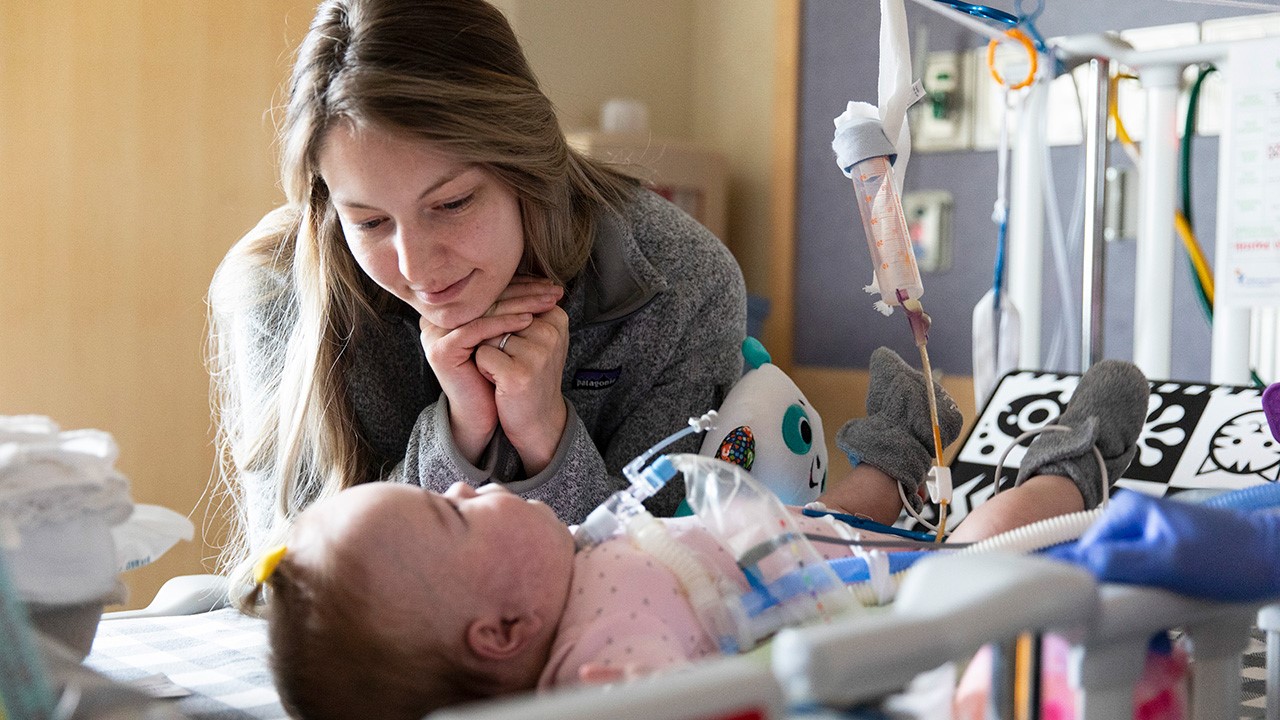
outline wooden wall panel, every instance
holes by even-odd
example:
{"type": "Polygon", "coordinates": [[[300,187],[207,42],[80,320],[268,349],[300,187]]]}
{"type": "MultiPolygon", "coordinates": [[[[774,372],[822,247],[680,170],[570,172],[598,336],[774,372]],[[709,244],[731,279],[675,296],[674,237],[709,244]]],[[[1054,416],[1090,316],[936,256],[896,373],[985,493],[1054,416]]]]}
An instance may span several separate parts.
{"type": "Polygon", "coordinates": [[[43,1],[0,0],[0,414],[48,414],[66,428],[92,427],[112,432],[122,449],[118,466],[131,480],[135,501],[162,505],[192,516],[199,534],[196,542],[178,546],[154,566],[126,574],[133,606],[146,603],[164,578],[208,570],[223,525],[210,514],[204,497],[213,461],[207,375],[203,363],[206,290],[211,274],[228,247],[279,199],[270,107],[285,76],[292,47],[305,30],[315,3],[310,0],[183,0],[43,1]]]}

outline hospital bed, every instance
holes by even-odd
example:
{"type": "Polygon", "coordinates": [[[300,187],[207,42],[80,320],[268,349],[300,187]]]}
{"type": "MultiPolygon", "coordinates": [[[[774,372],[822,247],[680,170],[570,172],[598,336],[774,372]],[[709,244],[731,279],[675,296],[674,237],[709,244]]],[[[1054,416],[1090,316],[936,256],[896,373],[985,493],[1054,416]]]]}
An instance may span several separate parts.
{"type": "MultiPolygon", "coordinates": [[[[1191,638],[1195,668],[1192,690],[1194,718],[1263,717],[1261,688],[1242,680],[1241,665],[1263,666],[1260,643],[1250,635],[1254,623],[1274,629],[1280,606],[1202,602],[1147,588],[1096,584],[1085,571],[1047,559],[1009,555],[932,558],[908,575],[894,604],[835,622],[781,633],[766,652],[699,663],[683,671],[619,686],[515,697],[436,713],[438,720],[586,720],[592,718],[795,718],[811,716],[823,707],[865,707],[865,717],[876,717],[884,695],[910,707],[912,695],[900,693],[914,678],[947,663],[963,663],[985,643],[1008,641],[1027,631],[1060,633],[1070,639],[1077,654],[1084,719],[1130,717],[1133,689],[1152,632],[1178,626],[1191,638]]],[[[265,623],[227,608],[189,616],[134,617],[104,621],[88,666],[108,677],[173,693],[190,692],[168,701],[184,716],[195,718],[284,718],[266,668],[265,623]]],[[[917,717],[939,717],[923,708],[917,717]]]]}
{"type": "MultiPolygon", "coordinates": [[[[1074,567],[1034,557],[987,555],[930,558],[908,574],[894,604],[823,625],[784,631],[764,651],[696,664],[679,672],[624,685],[513,698],[437,713],[436,717],[476,720],[515,718],[776,718],[817,716],[826,707],[863,707],[867,717],[880,717],[886,694],[901,707],[911,707],[913,692],[901,693],[916,677],[950,663],[964,663],[982,644],[1008,641],[1025,632],[1054,632],[1072,643],[1075,680],[1080,691],[1080,718],[1130,717],[1133,689],[1152,632],[1179,627],[1190,641],[1194,666],[1192,718],[1264,717],[1266,679],[1280,670],[1280,605],[1201,602],[1151,588],[1101,585],[1074,567]],[[1261,631],[1269,631],[1270,662],[1265,661],[1261,631]]],[[[267,671],[264,623],[226,607],[184,616],[179,613],[218,606],[219,578],[185,579],[197,592],[161,591],[152,607],[104,619],[86,666],[121,683],[142,680],[181,696],[167,701],[186,717],[269,718],[284,716],[267,671]],[[191,595],[206,599],[185,608],[191,595]]],[[[1219,440],[1259,405],[1256,390],[1158,382],[1139,460],[1121,483],[1152,494],[1194,492],[1196,487],[1230,488],[1270,481],[1280,468],[1280,456],[1248,459],[1220,457],[1219,440]]],[[[1005,435],[1017,435],[1021,424],[1050,420],[1074,376],[1016,372],[1002,380],[955,459],[957,514],[986,497],[995,460],[989,449],[1005,435]]],[[[1005,462],[1007,468],[1017,467],[1016,451],[1005,462]]],[[[925,709],[919,717],[938,717],[925,709]]]]}

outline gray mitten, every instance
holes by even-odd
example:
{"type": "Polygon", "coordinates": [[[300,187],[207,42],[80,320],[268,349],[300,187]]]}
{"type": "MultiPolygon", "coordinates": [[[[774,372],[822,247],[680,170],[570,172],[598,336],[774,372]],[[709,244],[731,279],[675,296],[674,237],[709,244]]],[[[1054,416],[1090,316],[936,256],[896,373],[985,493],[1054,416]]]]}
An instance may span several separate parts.
{"type": "Polygon", "coordinates": [[[1095,507],[1101,502],[1103,493],[1101,473],[1093,448],[1098,447],[1107,469],[1108,489],[1124,473],[1137,452],[1137,441],[1147,414],[1150,383],[1134,364],[1116,360],[1104,360],[1092,366],[1082,377],[1062,415],[1050,424],[1068,427],[1070,431],[1050,431],[1042,433],[1032,442],[1020,464],[1017,484],[1035,475],[1061,475],[1072,479],[1083,496],[1086,510],[1095,507]]]}
{"type": "MultiPolygon", "coordinates": [[[[836,435],[837,447],[847,454],[852,466],[866,463],[878,468],[902,485],[907,498],[918,511],[922,505],[918,490],[931,465],[934,454],[934,442],[924,375],[911,367],[889,348],[881,347],[872,353],[870,368],[870,382],[866,404],[867,417],[849,420],[836,435]]],[[[939,384],[934,383],[943,447],[955,440],[963,425],[963,418],[954,401],[939,384]]]]}

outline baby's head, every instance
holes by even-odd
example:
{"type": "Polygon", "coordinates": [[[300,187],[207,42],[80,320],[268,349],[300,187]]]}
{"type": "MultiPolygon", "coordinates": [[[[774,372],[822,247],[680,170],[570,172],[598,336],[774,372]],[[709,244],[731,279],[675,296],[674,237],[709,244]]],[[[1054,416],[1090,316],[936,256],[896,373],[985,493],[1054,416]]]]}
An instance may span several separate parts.
{"type": "Polygon", "coordinates": [[[434,708],[534,688],[545,663],[568,595],[574,555],[572,535],[545,504],[526,501],[492,484],[478,490],[458,483],[441,496],[413,486],[380,482],[356,486],[315,504],[299,516],[289,536],[287,551],[269,580],[267,612],[273,671],[284,704],[302,717],[420,717],[434,708]]]}

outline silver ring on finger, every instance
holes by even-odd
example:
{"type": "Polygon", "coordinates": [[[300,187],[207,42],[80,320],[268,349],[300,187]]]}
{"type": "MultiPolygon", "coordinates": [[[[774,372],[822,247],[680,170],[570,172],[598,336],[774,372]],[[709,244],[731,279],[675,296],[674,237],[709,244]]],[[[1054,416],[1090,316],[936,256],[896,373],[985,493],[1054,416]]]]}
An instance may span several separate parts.
{"type": "Polygon", "coordinates": [[[498,349],[501,351],[505,351],[505,348],[510,338],[512,337],[513,333],[508,332],[503,336],[498,344],[498,349]]]}

